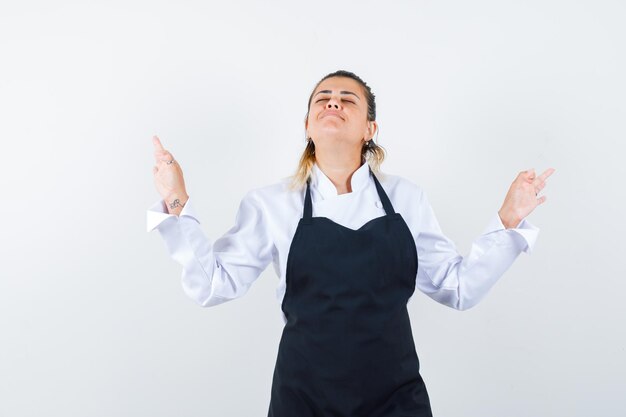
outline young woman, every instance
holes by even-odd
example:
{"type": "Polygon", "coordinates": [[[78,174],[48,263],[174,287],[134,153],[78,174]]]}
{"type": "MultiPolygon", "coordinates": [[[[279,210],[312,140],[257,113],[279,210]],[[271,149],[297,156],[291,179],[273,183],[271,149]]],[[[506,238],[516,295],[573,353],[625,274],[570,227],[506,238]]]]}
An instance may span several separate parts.
{"type": "Polygon", "coordinates": [[[182,171],[170,152],[163,148],[158,138],[154,138],[156,165],[153,172],[157,189],[162,198],[148,210],[148,231],[158,228],[172,257],[183,266],[182,281],[185,292],[201,306],[212,306],[243,296],[271,261],[279,278],[277,296],[285,325],[281,339],[273,377],[269,417],[357,416],[432,416],[428,394],[421,376],[406,306],[416,287],[436,301],[462,311],[477,304],[522,251],[529,252],[539,231],[524,218],[546,199],[538,196],[553,168],[536,177],[533,170],[521,172],[513,182],[500,209],[465,258],[458,254],[452,241],[443,235],[424,191],[409,180],[380,172],[385,150],[373,141],[377,129],[375,97],[364,81],[351,72],[337,71],[320,79],[310,96],[305,121],[307,144],[295,174],[276,183],[249,191],[241,201],[234,226],[213,243],[203,235],[184,184],[182,171]]]}

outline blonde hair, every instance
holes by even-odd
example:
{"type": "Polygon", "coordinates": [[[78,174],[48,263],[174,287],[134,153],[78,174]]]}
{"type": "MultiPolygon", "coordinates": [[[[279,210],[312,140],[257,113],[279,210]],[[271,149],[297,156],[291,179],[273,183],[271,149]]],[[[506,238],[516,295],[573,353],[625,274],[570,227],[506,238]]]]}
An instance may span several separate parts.
{"type": "MultiPolygon", "coordinates": [[[[315,146],[311,138],[307,138],[307,143],[294,174],[290,176],[289,189],[293,191],[304,187],[311,174],[316,159],[315,154],[315,146]]],[[[367,121],[375,121],[376,115],[376,110],[375,97],[370,88],[364,81],[355,74],[349,71],[339,70],[324,76],[314,87],[309,98],[305,122],[309,116],[308,111],[313,95],[318,86],[326,79],[332,77],[345,77],[353,79],[359,83],[363,89],[366,100],[368,104],[367,121]]],[[[380,170],[380,166],[384,160],[386,153],[385,149],[376,143],[373,138],[369,141],[369,145],[364,144],[361,150],[361,159],[362,163],[368,163],[374,174],[380,179],[385,178],[380,170]]]]}

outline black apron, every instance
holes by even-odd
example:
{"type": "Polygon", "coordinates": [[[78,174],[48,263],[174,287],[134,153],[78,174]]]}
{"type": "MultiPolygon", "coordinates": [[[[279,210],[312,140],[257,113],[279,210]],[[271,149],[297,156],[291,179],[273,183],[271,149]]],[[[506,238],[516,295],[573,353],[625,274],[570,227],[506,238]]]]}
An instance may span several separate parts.
{"type": "Polygon", "coordinates": [[[370,168],[380,198],[387,215],[372,219],[356,230],[345,227],[325,217],[312,217],[312,206],[308,179],[303,214],[298,224],[288,255],[286,271],[286,291],[281,307],[287,320],[280,341],[272,385],[268,417],[432,417],[428,393],[419,372],[419,363],[414,344],[407,307],[408,298],[414,293],[418,263],[416,247],[411,232],[401,215],[395,212],[387,195],[370,168]]]}

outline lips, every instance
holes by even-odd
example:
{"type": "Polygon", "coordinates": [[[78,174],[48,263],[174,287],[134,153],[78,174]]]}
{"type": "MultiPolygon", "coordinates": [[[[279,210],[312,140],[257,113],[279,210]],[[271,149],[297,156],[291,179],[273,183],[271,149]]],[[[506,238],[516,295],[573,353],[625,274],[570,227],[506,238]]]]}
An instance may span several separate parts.
{"type": "Polygon", "coordinates": [[[333,116],[341,118],[343,121],[343,118],[340,113],[331,111],[327,112],[325,112],[322,117],[323,118],[329,116],[333,116]]]}

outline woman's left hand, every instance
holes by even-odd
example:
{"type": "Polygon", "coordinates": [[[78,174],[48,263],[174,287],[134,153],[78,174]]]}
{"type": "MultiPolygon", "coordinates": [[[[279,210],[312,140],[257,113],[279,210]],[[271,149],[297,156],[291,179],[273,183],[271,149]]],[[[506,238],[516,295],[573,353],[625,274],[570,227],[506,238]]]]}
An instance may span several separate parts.
{"type": "Polygon", "coordinates": [[[509,189],[502,206],[498,213],[505,228],[514,228],[529,214],[540,204],[546,201],[546,196],[537,197],[537,194],[544,188],[546,179],[556,170],[553,168],[549,168],[536,178],[534,169],[520,172],[509,189]]]}

